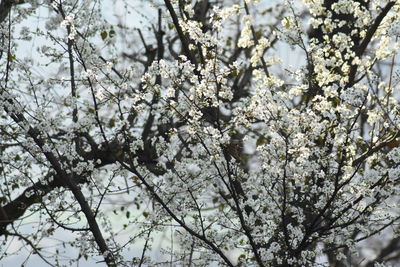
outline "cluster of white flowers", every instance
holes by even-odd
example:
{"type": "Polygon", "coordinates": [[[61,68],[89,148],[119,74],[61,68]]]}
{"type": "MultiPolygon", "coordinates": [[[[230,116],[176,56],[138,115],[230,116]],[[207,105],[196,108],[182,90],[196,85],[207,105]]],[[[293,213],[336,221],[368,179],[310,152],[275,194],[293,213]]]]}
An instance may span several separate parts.
{"type": "Polygon", "coordinates": [[[77,32],[74,23],[74,18],[75,18],[73,14],[65,17],[65,18],[60,24],[61,27],[67,27],[69,33],[68,35],[68,39],[73,40],[75,39],[75,36],[77,32]]]}
{"type": "Polygon", "coordinates": [[[254,42],[251,29],[252,21],[251,17],[246,15],[246,16],[243,17],[243,21],[242,24],[244,25],[241,32],[240,37],[238,41],[238,47],[246,48],[250,47],[254,45],[254,42]]]}

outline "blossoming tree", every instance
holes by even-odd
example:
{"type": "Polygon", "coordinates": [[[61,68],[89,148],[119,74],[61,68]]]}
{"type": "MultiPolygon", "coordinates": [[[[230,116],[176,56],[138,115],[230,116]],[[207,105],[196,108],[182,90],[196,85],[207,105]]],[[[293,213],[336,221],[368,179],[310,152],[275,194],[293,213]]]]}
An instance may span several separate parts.
{"type": "Polygon", "coordinates": [[[232,266],[372,266],[400,262],[399,212],[400,159],[400,90],[397,53],[399,48],[400,2],[392,0],[254,1],[250,0],[154,0],[149,17],[156,18],[132,25],[124,17],[138,20],[142,3],[68,0],[22,1],[0,0],[0,113],[0,233],[2,242],[0,259],[6,260],[9,255],[26,255],[26,261],[36,257],[53,266],[93,259],[111,266],[176,266],[207,266],[213,264],[232,266]],[[123,8],[124,15],[116,18],[108,13],[114,7],[123,8]]]}

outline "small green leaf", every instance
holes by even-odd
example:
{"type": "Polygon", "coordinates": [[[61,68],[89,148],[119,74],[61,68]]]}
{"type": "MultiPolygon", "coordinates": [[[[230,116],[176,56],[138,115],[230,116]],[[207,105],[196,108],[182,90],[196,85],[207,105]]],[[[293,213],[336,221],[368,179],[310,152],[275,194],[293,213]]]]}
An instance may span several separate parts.
{"type": "Polygon", "coordinates": [[[114,119],[110,119],[108,124],[110,128],[113,128],[115,125],[115,120],[114,119]]]}
{"type": "Polygon", "coordinates": [[[231,74],[233,77],[237,77],[238,75],[238,73],[237,68],[234,68],[231,73],[231,74]]]}
{"type": "Polygon", "coordinates": [[[15,53],[14,55],[12,54],[8,54],[8,61],[10,61],[10,62],[16,59],[15,53]]]}
{"type": "Polygon", "coordinates": [[[286,29],[289,29],[290,27],[290,22],[288,18],[286,16],[283,20],[283,24],[286,29]]]}
{"type": "Polygon", "coordinates": [[[112,38],[114,37],[116,32],[115,32],[113,29],[109,31],[109,37],[112,38]]]}
{"type": "Polygon", "coordinates": [[[265,136],[261,136],[257,139],[256,146],[260,146],[266,143],[267,140],[263,137],[265,136]]]}
{"type": "Polygon", "coordinates": [[[246,257],[246,255],[245,254],[241,254],[238,258],[239,259],[245,259],[246,257]]]}
{"type": "Polygon", "coordinates": [[[262,32],[263,34],[262,30],[258,30],[256,33],[256,38],[259,39],[262,37],[262,32]]]}
{"type": "Polygon", "coordinates": [[[102,31],[104,32],[101,32],[101,36],[102,40],[105,40],[107,38],[108,34],[106,31],[102,31]]]}
{"type": "Polygon", "coordinates": [[[137,176],[133,176],[132,178],[134,182],[136,185],[140,185],[140,182],[137,176]]]}

